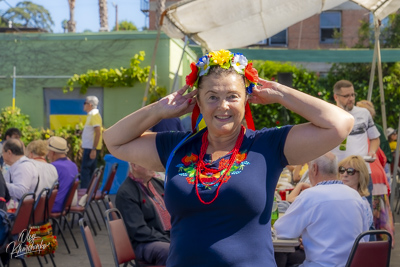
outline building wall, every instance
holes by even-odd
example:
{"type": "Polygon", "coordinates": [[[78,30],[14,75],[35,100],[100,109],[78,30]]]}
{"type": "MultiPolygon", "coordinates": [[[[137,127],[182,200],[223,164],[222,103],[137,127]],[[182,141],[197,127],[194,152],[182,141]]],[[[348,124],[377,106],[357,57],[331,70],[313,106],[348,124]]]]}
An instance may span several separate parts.
{"type": "MultiPolygon", "coordinates": [[[[115,68],[128,67],[132,57],[140,51],[145,51],[146,55],[141,67],[150,66],[157,32],[148,32],[120,32],[98,33],[54,34],[0,34],[0,75],[0,109],[12,105],[12,92],[13,82],[11,78],[14,66],[16,66],[16,75],[45,76],[49,77],[37,79],[16,79],[16,106],[20,108],[22,112],[30,116],[32,127],[48,127],[44,107],[44,88],[58,88],[62,90],[69,78],[56,79],[49,76],[65,76],[70,77],[74,74],[84,74],[90,69],[115,68]]],[[[103,88],[104,101],[103,106],[103,116],[105,128],[109,126],[126,115],[141,107],[146,83],[137,83],[131,88],[103,88]]],[[[170,55],[171,51],[177,53],[184,43],[180,40],[172,40],[162,33],[159,43],[155,61],[157,68],[158,85],[168,88],[172,85],[171,72],[176,72],[170,67],[176,65],[169,62],[180,60],[181,52],[177,55],[170,55]]],[[[184,60],[190,58],[193,62],[197,57],[190,50],[184,60]]],[[[185,62],[183,68],[189,65],[185,62]]],[[[187,74],[189,70],[181,72],[187,74]]],[[[85,94],[80,96],[85,99],[85,94]]]]}
{"type": "MultiPolygon", "coordinates": [[[[303,21],[293,25],[288,28],[287,41],[288,41],[286,47],[290,49],[321,49],[340,48],[342,44],[326,44],[320,43],[320,16],[317,14],[303,21]]],[[[343,45],[347,47],[352,47],[357,43],[358,37],[358,30],[362,20],[369,20],[369,12],[365,9],[354,3],[350,2],[347,2],[332,9],[332,11],[342,11],[342,16],[341,20],[342,26],[343,45]]],[[[156,0],[150,0],[149,17],[149,29],[155,30],[155,22],[156,0]]],[[[168,6],[177,2],[179,0],[168,0],[165,5],[168,6]]]]}
{"type": "MultiPolygon", "coordinates": [[[[320,49],[339,48],[341,44],[324,44],[320,42],[320,15],[315,15],[288,28],[288,49],[320,49]]],[[[358,42],[358,31],[362,20],[369,20],[369,13],[362,9],[357,10],[342,10],[341,25],[342,23],[342,42],[347,47],[352,47],[358,42]]]]}

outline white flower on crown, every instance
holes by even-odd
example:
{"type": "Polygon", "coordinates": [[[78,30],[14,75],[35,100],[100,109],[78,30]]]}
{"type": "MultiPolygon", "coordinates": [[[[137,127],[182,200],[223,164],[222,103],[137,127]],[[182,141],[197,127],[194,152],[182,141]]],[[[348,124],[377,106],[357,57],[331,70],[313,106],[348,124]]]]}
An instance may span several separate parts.
{"type": "Polygon", "coordinates": [[[204,56],[202,57],[201,57],[196,65],[198,68],[199,66],[199,77],[207,74],[210,67],[209,63],[209,59],[208,56],[204,56]]]}
{"type": "Polygon", "coordinates": [[[235,53],[233,58],[232,59],[232,66],[239,74],[243,74],[246,67],[248,63],[248,62],[247,58],[243,55],[239,53],[235,53]]]}

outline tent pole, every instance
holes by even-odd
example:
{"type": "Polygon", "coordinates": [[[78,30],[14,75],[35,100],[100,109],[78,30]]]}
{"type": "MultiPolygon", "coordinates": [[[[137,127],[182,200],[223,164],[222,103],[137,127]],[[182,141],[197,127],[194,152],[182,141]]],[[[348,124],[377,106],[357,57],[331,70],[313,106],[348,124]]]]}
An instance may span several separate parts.
{"type": "Polygon", "coordinates": [[[16,109],[15,108],[15,104],[16,88],[16,68],[14,65],[13,70],[13,91],[12,106],[12,110],[16,109]]]}
{"type": "Polygon", "coordinates": [[[171,93],[176,91],[176,84],[179,71],[181,64],[182,63],[185,52],[186,47],[189,42],[188,38],[185,34],[185,42],[182,52],[181,58],[178,64],[178,67],[176,72],[175,75],[172,87],[170,90],[170,94],[171,93]]]}
{"type": "Polygon", "coordinates": [[[154,68],[156,55],[158,48],[159,38],[160,40],[161,27],[159,27],[157,33],[154,49],[152,57],[148,80],[147,82],[145,91],[144,96],[142,102],[142,107],[144,107],[146,103],[149,89],[150,88],[150,84],[152,77],[152,73],[154,68]]]}
{"type": "Polygon", "coordinates": [[[371,101],[372,97],[372,92],[374,80],[375,72],[376,60],[377,48],[375,43],[374,50],[372,64],[371,68],[370,77],[368,93],[367,100],[370,101],[371,101]]]}
{"type": "Polygon", "coordinates": [[[381,108],[383,129],[385,133],[386,132],[387,126],[386,112],[385,101],[383,86],[382,64],[381,60],[380,45],[379,37],[380,33],[379,24],[377,21],[375,29],[376,31],[375,35],[377,51],[377,57],[378,63],[377,61],[378,71],[379,84],[380,92],[380,98],[381,108]]]}

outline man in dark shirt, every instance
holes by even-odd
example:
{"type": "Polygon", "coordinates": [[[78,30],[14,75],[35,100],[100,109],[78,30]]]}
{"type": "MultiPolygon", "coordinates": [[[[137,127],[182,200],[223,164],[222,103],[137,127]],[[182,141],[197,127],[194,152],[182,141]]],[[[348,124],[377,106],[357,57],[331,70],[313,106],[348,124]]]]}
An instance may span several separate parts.
{"type": "Polygon", "coordinates": [[[131,163],[129,175],[119,188],[116,197],[116,206],[122,214],[130,239],[138,259],[157,265],[166,265],[166,261],[169,253],[170,240],[169,231],[171,227],[169,214],[165,207],[163,181],[153,177],[155,172],[146,169],[138,165],[131,163]]]}

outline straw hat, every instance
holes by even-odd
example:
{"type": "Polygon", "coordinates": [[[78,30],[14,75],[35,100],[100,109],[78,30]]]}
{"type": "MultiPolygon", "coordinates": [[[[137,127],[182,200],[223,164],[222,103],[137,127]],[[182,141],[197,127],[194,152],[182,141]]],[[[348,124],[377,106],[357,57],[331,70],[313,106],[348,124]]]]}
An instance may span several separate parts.
{"type": "Polygon", "coordinates": [[[68,148],[67,141],[63,138],[55,136],[52,136],[48,141],[48,147],[47,145],[48,150],[53,151],[57,153],[62,153],[66,154],[67,153],[69,149],[68,148]]]}

